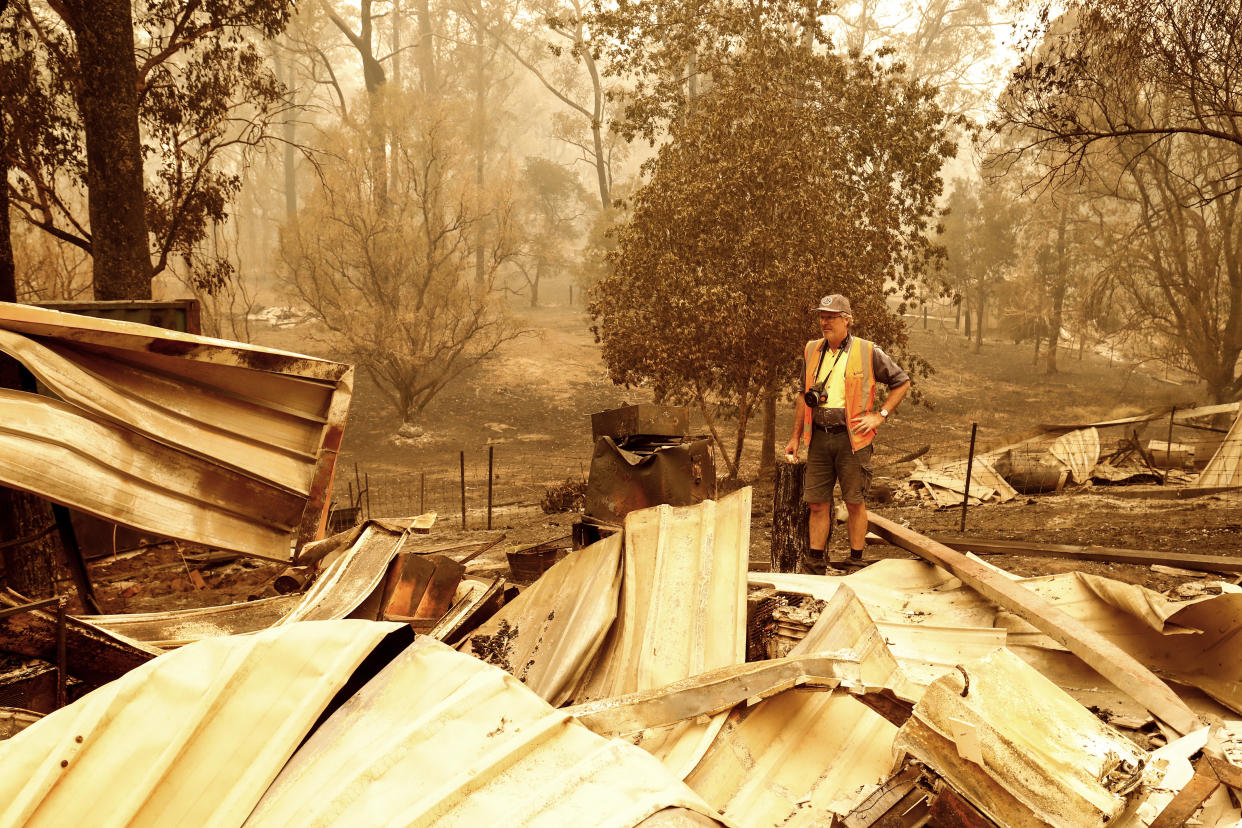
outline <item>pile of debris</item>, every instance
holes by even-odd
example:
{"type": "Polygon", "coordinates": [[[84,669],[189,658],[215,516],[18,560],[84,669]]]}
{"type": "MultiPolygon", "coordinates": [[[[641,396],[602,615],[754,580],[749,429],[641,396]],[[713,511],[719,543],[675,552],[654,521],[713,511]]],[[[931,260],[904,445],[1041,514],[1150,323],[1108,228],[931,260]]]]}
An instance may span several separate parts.
{"type": "Polygon", "coordinates": [[[237,825],[295,824],[802,825],[969,825],[1138,826],[1227,823],[1242,817],[1230,794],[1242,790],[1242,589],[1225,583],[1183,602],[1128,584],[1081,573],[1021,580],[873,514],[872,530],[925,560],[887,559],[844,577],[747,572],[751,494],[747,488],[716,501],[633,510],[620,532],[568,555],[500,609],[495,584],[446,587],[460,573],[399,527],[374,523],[307,549],[323,570],[277,621],[249,635],[217,616],[194,627],[124,628],[167,647],[183,644],[0,743],[5,825],[95,819],[237,825]],[[400,621],[334,620],[363,608],[400,621]]]}
{"type": "Polygon", "coordinates": [[[1174,427],[1210,432],[1225,432],[1208,424],[1216,417],[1239,414],[1238,403],[1146,414],[1087,424],[1041,426],[1042,434],[1009,446],[930,467],[915,459],[915,470],[907,476],[908,491],[936,508],[960,507],[966,491],[968,469],[970,473],[969,506],[985,502],[1006,503],[1018,494],[1037,494],[1062,491],[1067,485],[1120,486],[1155,484],[1185,488],[1189,493],[1209,493],[1242,486],[1242,416],[1220,440],[1202,443],[1212,449],[1210,456],[1199,456],[1197,443],[1171,440],[1174,427]],[[1155,427],[1167,428],[1166,440],[1140,436],[1137,426],[1155,427]],[[1114,435],[1105,442],[1100,433],[1114,435]]]}

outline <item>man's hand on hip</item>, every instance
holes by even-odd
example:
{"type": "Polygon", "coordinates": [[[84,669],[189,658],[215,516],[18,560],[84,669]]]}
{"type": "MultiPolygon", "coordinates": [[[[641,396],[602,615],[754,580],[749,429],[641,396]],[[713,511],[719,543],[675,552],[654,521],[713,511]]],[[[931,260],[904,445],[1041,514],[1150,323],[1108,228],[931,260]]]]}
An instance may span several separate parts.
{"type": "Polygon", "coordinates": [[[859,435],[872,431],[878,430],[879,426],[885,422],[885,418],[878,413],[871,413],[861,415],[855,419],[855,424],[851,429],[854,434],[859,435]]]}

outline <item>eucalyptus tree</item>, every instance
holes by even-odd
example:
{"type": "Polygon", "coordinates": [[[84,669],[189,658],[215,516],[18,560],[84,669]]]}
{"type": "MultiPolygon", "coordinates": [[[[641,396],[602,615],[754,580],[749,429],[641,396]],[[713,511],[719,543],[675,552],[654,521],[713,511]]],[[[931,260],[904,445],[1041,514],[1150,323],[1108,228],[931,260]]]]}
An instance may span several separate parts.
{"type": "Polygon", "coordinates": [[[176,254],[194,263],[197,281],[206,289],[229,277],[230,265],[197,255],[209,225],[223,221],[240,185],[237,152],[267,141],[268,121],[281,106],[281,87],[266,68],[255,40],[275,35],[285,26],[292,3],[287,0],[201,2],[106,0],[86,4],[83,0],[12,0],[48,81],[39,93],[54,104],[61,122],[52,154],[43,147],[11,155],[10,195],[15,209],[33,225],[92,254],[96,299],[150,298],[152,277],[176,254]],[[82,215],[73,195],[84,186],[87,193],[87,215],[82,215]]]}

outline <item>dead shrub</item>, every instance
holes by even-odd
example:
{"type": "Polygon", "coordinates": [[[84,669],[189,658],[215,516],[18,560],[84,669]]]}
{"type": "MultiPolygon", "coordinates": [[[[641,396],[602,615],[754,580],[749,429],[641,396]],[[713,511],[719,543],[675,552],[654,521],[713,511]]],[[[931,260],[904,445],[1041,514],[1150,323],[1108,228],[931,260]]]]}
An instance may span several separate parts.
{"type": "Polygon", "coordinates": [[[580,510],[584,507],[587,485],[587,480],[569,478],[562,482],[545,488],[545,492],[540,504],[542,511],[547,514],[580,510]]]}

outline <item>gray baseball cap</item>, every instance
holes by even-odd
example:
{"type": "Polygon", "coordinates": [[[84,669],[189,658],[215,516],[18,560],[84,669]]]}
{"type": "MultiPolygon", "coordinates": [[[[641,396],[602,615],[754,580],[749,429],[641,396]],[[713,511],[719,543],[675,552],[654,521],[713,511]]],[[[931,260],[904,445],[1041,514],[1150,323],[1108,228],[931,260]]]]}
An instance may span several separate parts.
{"type": "Polygon", "coordinates": [[[841,294],[832,294],[822,297],[818,306],[813,310],[816,312],[833,312],[853,317],[849,300],[841,294]]]}

